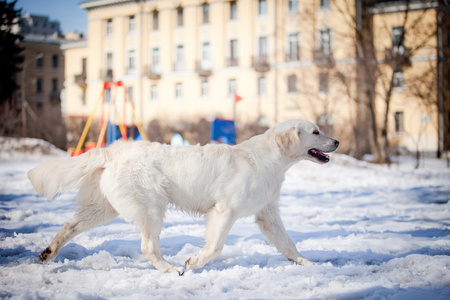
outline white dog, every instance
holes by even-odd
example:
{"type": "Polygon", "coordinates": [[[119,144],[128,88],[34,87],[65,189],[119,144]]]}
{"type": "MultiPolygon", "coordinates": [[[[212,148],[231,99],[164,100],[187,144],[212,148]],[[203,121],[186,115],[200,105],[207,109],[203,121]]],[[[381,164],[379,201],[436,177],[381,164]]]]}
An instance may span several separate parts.
{"type": "Polygon", "coordinates": [[[290,120],[276,125],[263,134],[254,137],[238,145],[172,146],[142,141],[130,143],[118,142],[105,149],[94,149],[77,157],[59,159],[44,163],[29,171],[28,176],[37,192],[51,199],[57,194],[78,189],[77,202],[79,208],[74,219],[65,224],[49,246],[38,256],[43,263],[54,259],[66,243],[80,233],[96,226],[110,222],[120,214],[126,221],[133,222],[140,230],[142,235],[141,250],[159,271],[184,273],[184,268],[175,266],[164,259],[160,251],[159,238],[167,205],[174,205],[184,211],[204,215],[207,221],[206,244],[201,253],[187,260],[185,266],[187,270],[200,268],[220,254],[229,231],[238,218],[254,215],[261,230],[284,256],[300,265],[308,265],[313,263],[301,256],[283,226],[278,209],[280,190],[286,171],[295,163],[304,159],[320,163],[327,163],[330,157],[324,153],[335,151],[340,143],[320,133],[317,126],[305,120],[290,120]]]}

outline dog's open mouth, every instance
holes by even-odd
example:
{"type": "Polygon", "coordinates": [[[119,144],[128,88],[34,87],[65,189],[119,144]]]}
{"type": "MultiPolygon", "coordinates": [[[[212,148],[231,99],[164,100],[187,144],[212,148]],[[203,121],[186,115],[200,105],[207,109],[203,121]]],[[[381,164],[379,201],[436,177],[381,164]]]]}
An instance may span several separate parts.
{"type": "Polygon", "coordinates": [[[317,159],[321,162],[326,163],[330,161],[330,156],[316,149],[310,149],[308,152],[309,155],[317,159]]]}

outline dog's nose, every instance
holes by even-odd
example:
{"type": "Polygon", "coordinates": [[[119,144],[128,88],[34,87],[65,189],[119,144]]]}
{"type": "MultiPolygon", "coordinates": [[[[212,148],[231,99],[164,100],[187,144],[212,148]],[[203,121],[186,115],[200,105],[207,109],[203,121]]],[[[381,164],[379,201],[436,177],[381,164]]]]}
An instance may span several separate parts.
{"type": "Polygon", "coordinates": [[[336,147],[336,149],[339,145],[339,141],[335,140],[334,142],[336,147]]]}

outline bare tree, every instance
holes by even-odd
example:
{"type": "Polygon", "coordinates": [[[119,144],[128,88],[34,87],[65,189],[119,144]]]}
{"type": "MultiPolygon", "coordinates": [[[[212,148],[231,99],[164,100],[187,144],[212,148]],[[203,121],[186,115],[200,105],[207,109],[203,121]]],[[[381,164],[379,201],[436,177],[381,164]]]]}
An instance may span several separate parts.
{"type": "MultiPolygon", "coordinates": [[[[379,163],[390,163],[389,153],[390,149],[388,132],[389,128],[390,112],[392,97],[397,85],[402,82],[403,70],[411,67],[410,58],[428,46],[431,40],[436,37],[436,27],[426,23],[426,14],[430,8],[425,5],[413,14],[411,9],[410,0],[400,1],[397,5],[395,12],[397,16],[401,16],[401,22],[394,33],[387,23],[381,24],[378,28],[374,28],[374,16],[378,13],[374,10],[378,1],[372,0],[346,0],[337,2],[336,8],[346,22],[348,27],[354,29],[354,44],[356,53],[357,71],[357,92],[347,89],[347,95],[359,104],[357,127],[365,129],[365,133],[373,156],[373,161],[379,163]],[[380,49],[380,45],[375,44],[375,34],[384,34],[391,37],[392,45],[385,49],[380,49]],[[405,34],[415,38],[408,40],[409,47],[405,47],[405,34]],[[382,105],[383,109],[382,114],[376,105],[382,105]],[[352,5],[356,5],[356,9],[352,9],[352,5]]],[[[339,74],[340,81],[345,84],[349,82],[348,74],[339,74]]],[[[378,21],[385,18],[378,17],[378,21]]],[[[360,134],[355,131],[355,135],[360,134]]]]}

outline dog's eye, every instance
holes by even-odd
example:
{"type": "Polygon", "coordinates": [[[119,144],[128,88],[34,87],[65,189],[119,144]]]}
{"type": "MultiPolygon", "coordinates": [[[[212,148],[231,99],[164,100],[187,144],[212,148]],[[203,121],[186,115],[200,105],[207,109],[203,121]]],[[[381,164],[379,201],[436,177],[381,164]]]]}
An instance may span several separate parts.
{"type": "Polygon", "coordinates": [[[319,135],[319,131],[318,130],[314,130],[313,133],[315,135],[319,135]]]}

